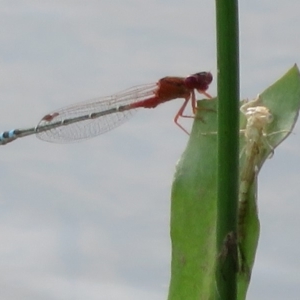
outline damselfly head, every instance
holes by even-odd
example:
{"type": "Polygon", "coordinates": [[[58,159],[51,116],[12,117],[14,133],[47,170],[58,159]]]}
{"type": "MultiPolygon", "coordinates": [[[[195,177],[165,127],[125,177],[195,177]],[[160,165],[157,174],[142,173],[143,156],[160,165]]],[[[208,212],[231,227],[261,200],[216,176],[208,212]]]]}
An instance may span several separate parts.
{"type": "Polygon", "coordinates": [[[184,81],[187,88],[192,89],[196,89],[201,92],[202,92],[206,91],[209,87],[210,83],[212,82],[213,78],[212,74],[209,72],[199,72],[186,77],[184,81]]]}

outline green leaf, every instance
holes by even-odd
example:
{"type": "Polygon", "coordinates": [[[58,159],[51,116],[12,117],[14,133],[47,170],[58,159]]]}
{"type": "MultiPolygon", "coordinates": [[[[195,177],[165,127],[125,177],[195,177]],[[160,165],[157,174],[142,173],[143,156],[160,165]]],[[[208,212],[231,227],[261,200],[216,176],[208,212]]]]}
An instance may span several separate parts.
{"type": "MultiPolygon", "coordinates": [[[[214,112],[206,112],[200,115],[204,122],[197,120],[194,124],[188,145],[181,158],[177,166],[172,191],[171,214],[172,265],[172,273],[169,294],[169,300],[208,299],[211,293],[211,288],[214,283],[214,270],[216,254],[215,252],[216,236],[215,237],[216,203],[216,134],[212,134],[205,136],[200,135],[203,131],[205,133],[216,131],[216,120],[217,114],[214,112]]],[[[204,107],[216,110],[216,100],[211,100],[207,101],[203,101],[204,107]]]]}
{"type": "MultiPolygon", "coordinates": [[[[296,65],[291,69],[280,79],[261,94],[262,105],[268,107],[274,119],[267,128],[267,136],[265,137],[269,145],[275,149],[291,132],[296,122],[300,105],[300,78],[299,71],[296,65]]],[[[246,261],[246,270],[240,270],[238,280],[238,299],[245,299],[254,262],[258,242],[260,225],[257,211],[257,176],[263,164],[272,153],[272,149],[266,146],[259,151],[256,160],[256,165],[257,169],[253,177],[246,199],[247,203],[245,208],[243,224],[239,224],[244,234],[240,234],[239,242],[241,251],[246,261]]],[[[247,166],[244,152],[240,164],[240,171],[241,177],[247,166]]],[[[245,148],[245,138],[241,138],[241,149],[245,148]]],[[[244,120],[240,123],[246,124],[245,119],[243,115],[244,120]]]]}
{"type": "MultiPolygon", "coordinates": [[[[215,291],[215,268],[217,260],[222,260],[223,253],[216,253],[216,224],[217,208],[216,204],[217,194],[217,136],[216,132],[217,116],[216,112],[217,106],[216,99],[198,101],[199,108],[193,127],[189,142],[177,166],[172,189],[171,212],[171,230],[172,252],[171,277],[168,300],[184,300],[214,299],[215,291]]],[[[296,64],[288,73],[261,94],[263,105],[269,108],[274,118],[273,122],[268,125],[266,138],[269,144],[274,148],[289,135],[296,121],[300,104],[300,82],[299,71],[296,64]]],[[[238,282],[238,299],[245,299],[256,252],[259,234],[259,223],[256,205],[256,176],[260,168],[271,152],[271,148],[265,147],[260,153],[259,157],[256,161],[257,170],[247,193],[247,202],[243,223],[244,237],[238,240],[240,245],[240,252],[238,282]],[[244,257],[246,264],[242,265],[244,257]],[[246,265],[247,269],[241,267],[246,265]]],[[[244,171],[246,159],[243,154],[240,164],[240,174],[244,171]]],[[[245,128],[246,118],[241,114],[241,129],[245,128]]],[[[240,145],[242,150],[245,145],[245,138],[241,133],[240,145]]]]}

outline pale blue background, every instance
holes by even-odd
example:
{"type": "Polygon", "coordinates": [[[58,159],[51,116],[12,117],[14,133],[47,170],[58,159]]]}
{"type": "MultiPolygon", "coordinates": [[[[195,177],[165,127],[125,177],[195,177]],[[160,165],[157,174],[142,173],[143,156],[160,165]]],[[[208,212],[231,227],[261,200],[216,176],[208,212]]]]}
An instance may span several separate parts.
{"type": "MultiPolygon", "coordinates": [[[[31,136],[1,147],[0,168],[0,299],[50,300],[55,299],[162,300],[167,298],[170,270],[170,250],[169,227],[170,189],[175,166],[189,138],[173,124],[172,119],[183,100],[176,100],[152,110],[142,110],[130,121],[108,134],[77,144],[62,145],[50,144],[31,136]]],[[[216,75],[214,1],[202,0],[150,1],[136,0],[84,1],[27,1],[1,0],[0,5],[0,130],[36,125],[42,116],[56,108],[87,99],[111,94],[138,84],[149,83],[168,75],[182,76],[207,69],[216,75]]],[[[299,231],[300,155],[299,125],[294,132],[277,150],[273,158],[266,162],[259,179],[259,209],[262,230],[248,299],[282,300],[299,299],[300,287],[299,231]]],[[[296,62],[300,63],[300,4],[299,0],[279,1],[257,0],[253,1],[240,1],[241,63],[241,96],[252,98],[280,77],[296,62]]],[[[216,95],[216,81],[210,88],[211,94],[216,95]]],[[[189,128],[191,119],[184,124],[189,128]]]]}

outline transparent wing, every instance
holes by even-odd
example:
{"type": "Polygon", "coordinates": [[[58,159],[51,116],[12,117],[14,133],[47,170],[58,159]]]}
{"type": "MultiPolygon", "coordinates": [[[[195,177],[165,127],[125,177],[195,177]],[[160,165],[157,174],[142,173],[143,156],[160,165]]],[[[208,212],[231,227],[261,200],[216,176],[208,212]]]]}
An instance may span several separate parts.
{"type": "Polygon", "coordinates": [[[154,96],[157,89],[157,84],[155,83],[137,86],[111,96],[94,99],[62,108],[45,115],[36,127],[37,137],[42,140],[57,143],[67,143],[90,138],[104,133],[120,125],[128,119],[137,110],[131,108],[130,104],[149,99],[154,96]]]}

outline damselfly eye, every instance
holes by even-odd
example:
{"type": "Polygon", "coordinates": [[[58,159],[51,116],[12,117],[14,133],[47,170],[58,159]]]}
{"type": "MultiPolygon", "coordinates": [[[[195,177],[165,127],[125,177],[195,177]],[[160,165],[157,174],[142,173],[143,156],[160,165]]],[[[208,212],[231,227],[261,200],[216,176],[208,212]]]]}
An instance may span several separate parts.
{"type": "Polygon", "coordinates": [[[202,91],[206,91],[208,88],[213,79],[213,77],[211,73],[209,72],[201,72],[188,76],[185,80],[185,85],[190,89],[196,89],[202,91]]]}

